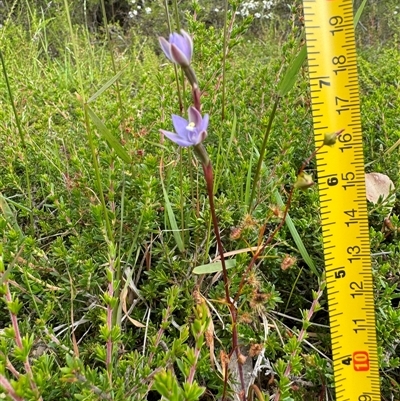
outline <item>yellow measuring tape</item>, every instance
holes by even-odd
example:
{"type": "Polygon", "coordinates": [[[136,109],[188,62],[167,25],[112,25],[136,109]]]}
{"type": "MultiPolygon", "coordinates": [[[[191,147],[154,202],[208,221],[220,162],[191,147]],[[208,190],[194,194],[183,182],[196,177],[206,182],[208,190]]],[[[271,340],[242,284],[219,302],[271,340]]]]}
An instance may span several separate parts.
{"type": "Polygon", "coordinates": [[[325,134],[344,130],[333,147],[324,147],[317,155],[317,164],[327,285],[336,395],[338,401],[381,401],[377,348],[372,274],[371,266],[362,138],[352,0],[303,0],[315,140],[316,146],[322,146],[325,134]]]}

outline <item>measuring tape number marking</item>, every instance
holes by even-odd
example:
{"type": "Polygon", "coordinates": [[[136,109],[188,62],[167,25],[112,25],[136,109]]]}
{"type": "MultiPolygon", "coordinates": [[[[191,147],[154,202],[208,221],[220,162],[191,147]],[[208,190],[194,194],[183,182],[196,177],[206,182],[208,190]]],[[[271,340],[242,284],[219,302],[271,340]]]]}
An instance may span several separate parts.
{"type": "Polygon", "coordinates": [[[325,134],[345,129],[333,147],[324,147],[317,155],[317,164],[327,286],[336,395],[336,399],[342,401],[381,401],[380,389],[373,289],[365,183],[357,65],[352,0],[303,0],[304,9],[314,130],[316,147],[323,143],[325,134]]]}

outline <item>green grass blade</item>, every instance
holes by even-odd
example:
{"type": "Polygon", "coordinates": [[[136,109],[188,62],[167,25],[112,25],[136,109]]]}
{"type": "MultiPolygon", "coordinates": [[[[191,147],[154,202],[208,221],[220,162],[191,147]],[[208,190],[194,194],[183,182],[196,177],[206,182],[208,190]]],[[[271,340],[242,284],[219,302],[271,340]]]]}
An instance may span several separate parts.
{"type": "Polygon", "coordinates": [[[184,244],[181,235],[181,231],[178,227],[172,207],[166,190],[164,184],[162,177],[160,175],[160,179],[162,187],[165,202],[165,206],[167,211],[168,218],[171,229],[177,245],[180,251],[184,253],[185,249],[184,244]]]}
{"type": "Polygon", "coordinates": [[[24,164],[26,185],[27,187],[28,197],[30,212],[29,211],[31,233],[33,233],[35,229],[34,224],[33,209],[33,205],[31,185],[28,163],[28,151],[26,142],[25,133],[23,129],[14,99],[13,92],[9,80],[5,60],[3,56],[3,53],[0,49],[0,60],[2,67],[3,75],[5,82],[10,101],[18,131],[21,143],[25,161],[24,164]]]}
{"type": "Polygon", "coordinates": [[[100,89],[87,100],[87,103],[90,103],[94,101],[112,85],[119,79],[122,74],[123,74],[124,70],[122,70],[119,72],[102,86],[100,89]]]}
{"type": "Polygon", "coordinates": [[[251,187],[252,179],[251,181],[252,175],[252,165],[253,157],[253,153],[252,151],[250,159],[249,164],[247,175],[245,193],[245,205],[249,205],[250,203],[251,187]]]}
{"type": "MultiPolygon", "coordinates": [[[[15,215],[8,203],[6,198],[0,193],[0,208],[6,220],[11,227],[20,234],[20,237],[23,237],[23,233],[18,223],[15,215]]],[[[30,210],[26,208],[21,206],[21,208],[27,211],[31,211],[30,210]]]]}
{"type": "MultiPolygon", "coordinates": [[[[193,269],[193,273],[196,274],[209,274],[219,272],[223,271],[222,270],[222,264],[219,260],[219,262],[215,262],[198,266],[193,269]]],[[[232,268],[236,266],[236,260],[234,259],[230,259],[225,261],[225,264],[227,269],[232,268]]]]}
{"type": "Polygon", "coordinates": [[[367,2],[367,0],[363,0],[363,1],[357,10],[357,11],[354,17],[354,27],[356,27],[359,21],[365,6],[367,2]]]}
{"type": "Polygon", "coordinates": [[[298,54],[289,66],[283,78],[280,82],[278,86],[278,95],[281,97],[285,96],[291,89],[296,81],[298,73],[300,69],[306,58],[307,53],[306,46],[303,46],[298,54]]]}
{"type": "Polygon", "coordinates": [[[214,186],[214,193],[218,189],[221,178],[226,170],[226,166],[228,161],[228,156],[230,152],[236,134],[237,120],[237,116],[234,112],[232,126],[230,138],[226,148],[226,142],[221,137],[219,143],[217,162],[215,170],[216,174],[215,173],[216,178],[214,186]],[[222,158],[222,165],[220,168],[220,164],[221,156],[222,158]],[[221,154],[221,148],[223,151],[223,157],[221,154]]]}
{"type": "Polygon", "coordinates": [[[89,106],[85,105],[88,113],[94,124],[103,138],[106,140],[109,145],[123,161],[127,163],[131,163],[131,158],[117,139],[115,138],[104,124],[89,106]]]}
{"type": "MultiPolygon", "coordinates": [[[[321,276],[318,272],[314,263],[305,247],[303,242],[300,236],[297,231],[293,222],[288,213],[285,222],[288,227],[290,232],[303,259],[317,277],[321,276]]],[[[275,191],[274,193],[276,201],[279,207],[283,207],[285,206],[281,197],[278,191],[275,191]]]]}

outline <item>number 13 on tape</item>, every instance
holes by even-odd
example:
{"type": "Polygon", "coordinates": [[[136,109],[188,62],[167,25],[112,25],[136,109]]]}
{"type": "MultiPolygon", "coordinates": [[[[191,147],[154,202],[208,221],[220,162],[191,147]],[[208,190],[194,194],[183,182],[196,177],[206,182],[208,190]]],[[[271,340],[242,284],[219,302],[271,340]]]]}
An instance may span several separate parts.
{"type": "Polygon", "coordinates": [[[316,147],[322,145],[325,134],[344,130],[333,147],[324,147],[317,155],[317,165],[328,297],[336,396],[337,401],[381,401],[376,335],[375,316],[366,196],[357,68],[352,0],[303,0],[306,33],[314,131],[316,147]]]}

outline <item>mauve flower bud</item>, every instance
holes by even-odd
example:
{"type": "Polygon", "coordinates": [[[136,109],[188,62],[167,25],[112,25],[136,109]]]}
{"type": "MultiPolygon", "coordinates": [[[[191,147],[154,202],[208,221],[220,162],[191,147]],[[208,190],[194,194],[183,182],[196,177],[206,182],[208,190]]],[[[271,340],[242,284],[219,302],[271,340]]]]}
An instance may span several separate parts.
{"type": "Polygon", "coordinates": [[[193,51],[193,43],[192,39],[189,34],[185,31],[181,29],[181,35],[175,32],[170,34],[168,42],[164,37],[159,37],[159,42],[163,51],[166,56],[170,61],[183,67],[189,67],[191,62],[193,51]]]}

